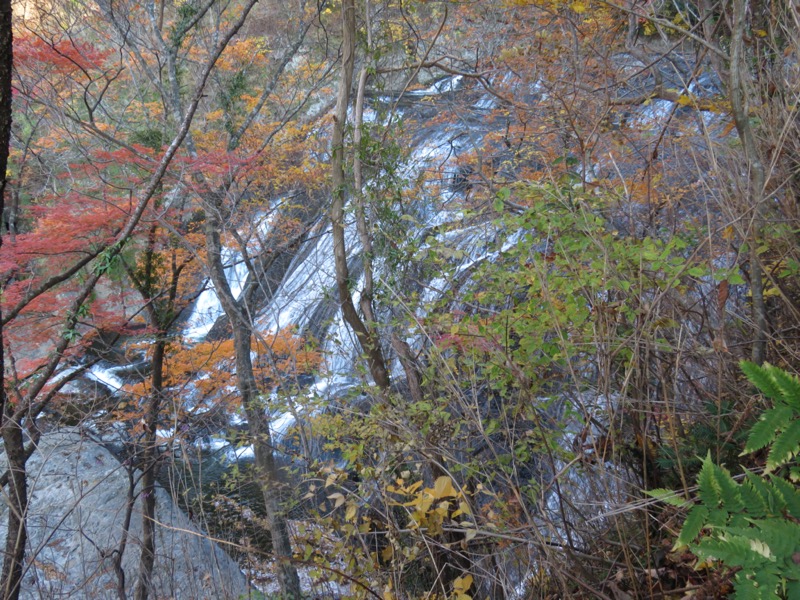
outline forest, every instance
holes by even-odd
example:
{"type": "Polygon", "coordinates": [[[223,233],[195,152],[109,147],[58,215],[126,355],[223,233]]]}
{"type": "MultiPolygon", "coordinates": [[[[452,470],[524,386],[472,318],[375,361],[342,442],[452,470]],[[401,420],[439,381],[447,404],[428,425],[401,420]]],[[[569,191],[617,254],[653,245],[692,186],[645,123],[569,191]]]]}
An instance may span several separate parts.
{"type": "Polygon", "coordinates": [[[800,3],[789,0],[0,0],[0,438],[1,599],[35,598],[448,600],[800,598],[800,3]]]}

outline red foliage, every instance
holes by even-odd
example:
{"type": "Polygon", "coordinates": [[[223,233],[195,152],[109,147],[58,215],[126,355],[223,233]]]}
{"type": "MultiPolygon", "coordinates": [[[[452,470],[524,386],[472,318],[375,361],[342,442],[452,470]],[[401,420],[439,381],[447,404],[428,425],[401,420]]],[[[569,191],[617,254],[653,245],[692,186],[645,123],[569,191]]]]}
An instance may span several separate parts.
{"type": "Polygon", "coordinates": [[[101,51],[88,42],[77,43],[73,40],[48,41],[34,35],[17,35],[14,39],[14,61],[16,66],[37,69],[44,65],[49,65],[65,73],[81,71],[101,70],[107,58],[113,53],[109,50],[101,51]]]}

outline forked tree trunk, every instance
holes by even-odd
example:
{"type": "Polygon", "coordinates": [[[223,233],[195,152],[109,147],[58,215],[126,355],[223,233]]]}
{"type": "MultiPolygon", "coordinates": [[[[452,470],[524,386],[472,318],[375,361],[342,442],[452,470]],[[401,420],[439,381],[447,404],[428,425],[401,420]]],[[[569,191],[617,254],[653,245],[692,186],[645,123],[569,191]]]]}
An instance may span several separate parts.
{"type": "Polygon", "coordinates": [[[219,213],[220,202],[206,207],[205,237],[211,279],[222,306],[231,324],[234,340],[237,386],[248,423],[248,432],[254,447],[257,474],[264,498],[271,535],[274,555],[278,563],[277,575],[283,598],[290,600],[299,600],[301,596],[299,578],[292,562],[292,553],[286,517],[281,505],[279,489],[278,470],[275,462],[269,423],[264,404],[258,392],[251,356],[252,323],[249,308],[236,302],[225,275],[221,255],[222,247],[220,237],[221,225],[219,213]]]}
{"type": "Polygon", "coordinates": [[[381,390],[389,389],[389,376],[379,339],[372,321],[365,323],[359,315],[352,298],[350,288],[351,284],[344,235],[344,207],[347,194],[344,167],[344,134],[354,70],[356,21],[354,0],[343,0],[342,6],[343,36],[342,68],[333,127],[332,144],[332,176],[333,190],[330,214],[332,226],[333,243],[337,286],[342,313],[346,322],[355,333],[362,350],[366,355],[371,376],[381,390]]]}

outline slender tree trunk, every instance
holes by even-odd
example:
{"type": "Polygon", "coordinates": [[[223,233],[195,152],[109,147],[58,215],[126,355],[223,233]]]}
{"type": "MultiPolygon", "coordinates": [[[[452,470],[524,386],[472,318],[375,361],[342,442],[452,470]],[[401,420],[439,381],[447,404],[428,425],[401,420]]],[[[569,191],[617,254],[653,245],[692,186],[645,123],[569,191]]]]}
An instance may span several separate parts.
{"type": "Polygon", "coordinates": [[[388,372],[379,339],[373,326],[368,327],[359,315],[352,298],[350,288],[350,280],[344,235],[344,208],[346,196],[346,187],[344,168],[344,134],[353,76],[355,53],[355,37],[356,25],[354,0],[343,0],[342,8],[343,18],[343,44],[342,69],[332,136],[332,174],[333,190],[330,214],[331,218],[337,286],[342,313],[345,320],[355,333],[361,347],[367,358],[371,376],[380,389],[388,389],[390,383],[388,372]]]}
{"type": "Polygon", "coordinates": [[[166,342],[161,331],[155,345],[152,359],[151,396],[145,419],[146,429],[143,440],[144,445],[142,466],[143,470],[141,482],[142,506],[142,532],[141,553],[138,578],[134,594],[135,600],[146,600],[152,589],[152,576],[155,559],[155,517],[156,501],[155,494],[156,480],[155,482],[157,453],[156,442],[156,433],[163,389],[163,373],[166,342]]]}
{"type": "Polygon", "coordinates": [[[751,306],[754,325],[754,339],[751,353],[752,362],[761,365],[766,358],[768,334],[768,324],[763,286],[763,274],[758,253],[759,240],[764,218],[763,196],[766,178],[765,170],[749,118],[748,89],[743,76],[750,71],[746,60],[744,38],[745,33],[747,0],[733,0],[733,19],[731,43],[731,61],[729,79],[729,90],[734,121],[742,143],[749,173],[746,208],[753,211],[747,233],[750,267],[749,272],[752,301],[751,306]]]}
{"type": "Polygon", "coordinates": [[[113,558],[113,569],[117,577],[117,594],[118,600],[127,600],[126,583],[126,575],[122,565],[129,538],[130,525],[135,504],[135,493],[136,483],[134,477],[135,469],[133,465],[128,465],[126,468],[128,479],[128,488],[125,515],[123,521],[121,538],[113,558]]]}
{"type": "Polygon", "coordinates": [[[273,552],[278,562],[277,575],[283,598],[290,600],[299,600],[301,596],[299,578],[292,562],[292,553],[286,517],[281,506],[278,482],[278,471],[275,463],[268,417],[258,391],[251,356],[252,323],[248,306],[237,304],[224,273],[224,266],[221,259],[221,242],[220,237],[221,225],[219,213],[220,202],[212,202],[206,210],[205,236],[210,276],[223,308],[231,324],[234,339],[237,385],[248,422],[248,431],[254,447],[257,472],[265,502],[272,540],[273,552]]]}

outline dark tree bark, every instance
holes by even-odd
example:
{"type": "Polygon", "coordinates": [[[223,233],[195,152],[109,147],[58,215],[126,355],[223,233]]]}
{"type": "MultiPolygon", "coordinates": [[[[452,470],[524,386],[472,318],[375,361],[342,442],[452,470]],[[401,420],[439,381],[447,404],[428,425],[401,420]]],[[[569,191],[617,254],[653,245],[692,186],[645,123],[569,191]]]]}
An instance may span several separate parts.
{"type": "MultiPolygon", "coordinates": [[[[12,120],[12,85],[13,51],[12,16],[11,0],[0,0],[0,215],[4,215],[5,207],[5,192],[7,185],[7,171],[12,120]]],[[[2,370],[0,374],[0,419],[2,419],[5,412],[5,408],[4,349],[2,333],[2,318],[0,318],[0,366],[2,370]]],[[[0,248],[2,245],[2,231],[0,231],[0,248]]]]}
{"type": "MultiPolygon", "coordinates": [[[[2,320],[0,319],[0,389],[0,419],[2,419],[2,435],[5,447],[9,471],[9,496],[10,500],[8,529],[2,573],[3,597],[9,600],[18,599],[24,559],[26,536],[24,509],[27,505],[27,492],[25,467],[26,455],[22,430],[18,420],[9,419],[7,414],[5,386],[5,362],[3,348],[2,320]]],[[[5,190],[7,186],[7,171],[12,120],[12,88],[11,84],[13,61],[12,10],[10,0],[0,0],[0,215],[4,215],[5,203],[5,190]]],[[[2,231],[0,231],[0,245],[2,245],[2,231]]]]}
{"type": "Polygon", "coordinates": [[[19,422],[7,410],[2,428],[2,436],[10,474],[8,491],[9,503],[8,529],[2,573],[3,595],[4,600],[16,600],[19,596],[24,564],[25,546],[27,541],[26,512],[28,502],[27,493],[26,460],[23,431],[19,422]]]}

